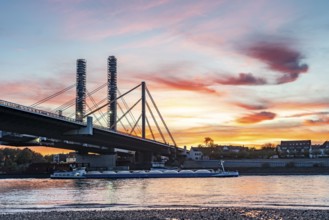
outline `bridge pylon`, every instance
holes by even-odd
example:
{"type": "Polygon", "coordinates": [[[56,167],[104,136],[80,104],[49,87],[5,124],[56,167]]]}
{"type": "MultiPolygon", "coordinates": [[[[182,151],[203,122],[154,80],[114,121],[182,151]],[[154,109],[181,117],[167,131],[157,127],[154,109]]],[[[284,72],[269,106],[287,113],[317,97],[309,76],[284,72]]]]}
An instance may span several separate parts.
{"type": "Polygon", "coordinates": [[[108,104],[109,102],[108,109],[108,128],[114,131],[118,130],[117,129],[117,79],[117,60],[115,56],[109,56],[108,59],[108,104]]]}
{"type": "Polygon", "coordinates": [[[76,121],[82,122],[85,114],[86,104],[86,60],[82,59],[78,59],[77,62],[76,84],[76,111],[75,115],[76,121]]]}

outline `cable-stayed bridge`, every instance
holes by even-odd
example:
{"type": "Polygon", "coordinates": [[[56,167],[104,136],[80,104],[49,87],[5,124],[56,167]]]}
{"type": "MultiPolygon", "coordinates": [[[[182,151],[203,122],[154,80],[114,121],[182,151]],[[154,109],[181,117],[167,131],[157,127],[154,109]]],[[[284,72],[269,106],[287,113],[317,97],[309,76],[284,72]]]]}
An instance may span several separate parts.
{"type": "Polygon", "coordinates": [[[81,59],[77,60],[77,82],[29,106],[23,105],[2,100],[0,100],[0,144],[14,146],[47,146],[58,148],[74,150],[82,154],[90,153],[109,154],[114,153],[114,149],[119,149],[138,152],[147,161],[151,160],[152,155],[158,155],[175,156],[178,149],[174,139],[149,90],[144,82],[121,94],[117,88],[116,81],[116,57],[110,56],[108,60],[108,82],[103,84],[90,92],[86,90],[86,61],[81,59]],[[72,90],[76,87],[76,97],[66,101],[55,108],[42,109],[40,106],[72,90]],[[103,98],[94,95],[98,92],[107,88],[107,97],[103,98]],[[134,92],[139,94],[134,96],[138,100],[133,102],[126,100],[134,92]],[[75,107],[75,111],[69,109],[75,107]],[[136,110],[138,113],[136,117],[136,110]]]}

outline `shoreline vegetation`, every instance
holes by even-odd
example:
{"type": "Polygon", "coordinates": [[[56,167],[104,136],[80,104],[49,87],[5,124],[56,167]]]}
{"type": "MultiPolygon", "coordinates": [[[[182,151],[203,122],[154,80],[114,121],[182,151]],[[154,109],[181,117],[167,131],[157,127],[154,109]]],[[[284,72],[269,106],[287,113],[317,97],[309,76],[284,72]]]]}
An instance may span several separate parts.
{"type": "Polygon", "coordinates": [[[205,219],[209,220],[216,219],[233,219],[237,220],[242,219],[299,219],[303,220],[322,219],[329,219],[329,210],[303,209],[281,209],[259,208],[249,208],[237,207],[231,208],[225,207],[216,207],[218,208],[178,209],[153,209],[139,210],[117,211],[108,211],[103,210],[99,211],[95,210],[85,211],[60,211],[36,212],[2,213],[0,215],[0,219],[7,220],[32,220],[45,219],[49,220],[62,219],[96,219],[100,220],[104,219],[115,220],[113,219],[128,220],[132,219],[137,220],[172,220],[195,219],[205,219]]]}

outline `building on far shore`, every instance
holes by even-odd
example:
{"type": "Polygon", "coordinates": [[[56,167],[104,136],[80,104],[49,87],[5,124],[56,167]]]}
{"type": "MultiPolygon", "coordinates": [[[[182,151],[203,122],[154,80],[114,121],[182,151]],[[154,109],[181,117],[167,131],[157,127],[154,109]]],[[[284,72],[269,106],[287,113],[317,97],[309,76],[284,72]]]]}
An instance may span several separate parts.
{"type": "Polygon", "coordinates": [[[78,162],[76,160],[76,154],[75,152],[71,152],[67,154],[57,154],[53,155],[53,161],[51,162],[58,163],[74,163],[78,162]]]}
{"type": "Polygon", "coordinates": [[[246,147],[242,146],[235,146],[229,145],[225,145],[223,146],[219,146],[221,147],[223,152],[229,152],[238,153],[246,149],[246,147]]]}
{"type": "Polygon", "coordinates": [[[64,163],[66,162],[67,154],[56,154],[54,155],[53,156],[53,162],[56,163],[64,163]]]}
{"type": "Polygon", "coordinates": [[[190,151],[187,151],[187,155],[186,153],[187,159],[196,160],[202,160],[206,158],[203,158],[203,154],[201,150],[197,147],[191,147],[190,151]]]}
{"type": "Polygon", "coordinates": [[[329,157],[329,141],[325,141],[322,145],[312,145],[310,152],[310,158],[322,158],[329,157]]]}
{"type": "Polygon", "coordinates": [[[311,140],[296,140],[292,141],[281,141],[281,144],[277,146],[277,151],[280,158],[309,158],[310,156],[311,144],[311,140]]]}
{"type": "Polygon", "coordinates": [[[76,163],[76,153],[75,152],[71,152],[67,155],[66,159],[66,163],[76,163]]]}

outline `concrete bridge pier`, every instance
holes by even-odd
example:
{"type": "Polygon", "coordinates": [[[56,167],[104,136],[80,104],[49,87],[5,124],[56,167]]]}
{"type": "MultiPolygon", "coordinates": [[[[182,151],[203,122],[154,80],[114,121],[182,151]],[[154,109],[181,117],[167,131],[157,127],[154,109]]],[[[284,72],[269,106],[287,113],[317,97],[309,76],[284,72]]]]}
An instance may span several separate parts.
{"type": "Polygon", "coordinates": [[[136,152],[135,157],[136,164],[137,163],[151,163],[153,160],[153,153],[151,152],[147,152],[143,151],[145,152],[136,152]]]}
{"type": "Polygon", "coordinates": [[[88,154],[88,153],[80,150],[76,156],[76,162],[79,163],[89,164],[89,169],[92,170],[111,170],[115,168],[116,164],[116,157],[117,157],[114,151],[113,149],[113,152],[110,152],[107,154],[98,155],[94,154],[88,154]]]}
{"type": "Polygon", "coordinates": [[[153,153],[151,152],[141,151],[143,152],[136,152],[135,155],[135,162],[138,168],[143,169],[149,169],[151,168],[151,164],[153,160],[153,153]]]}

